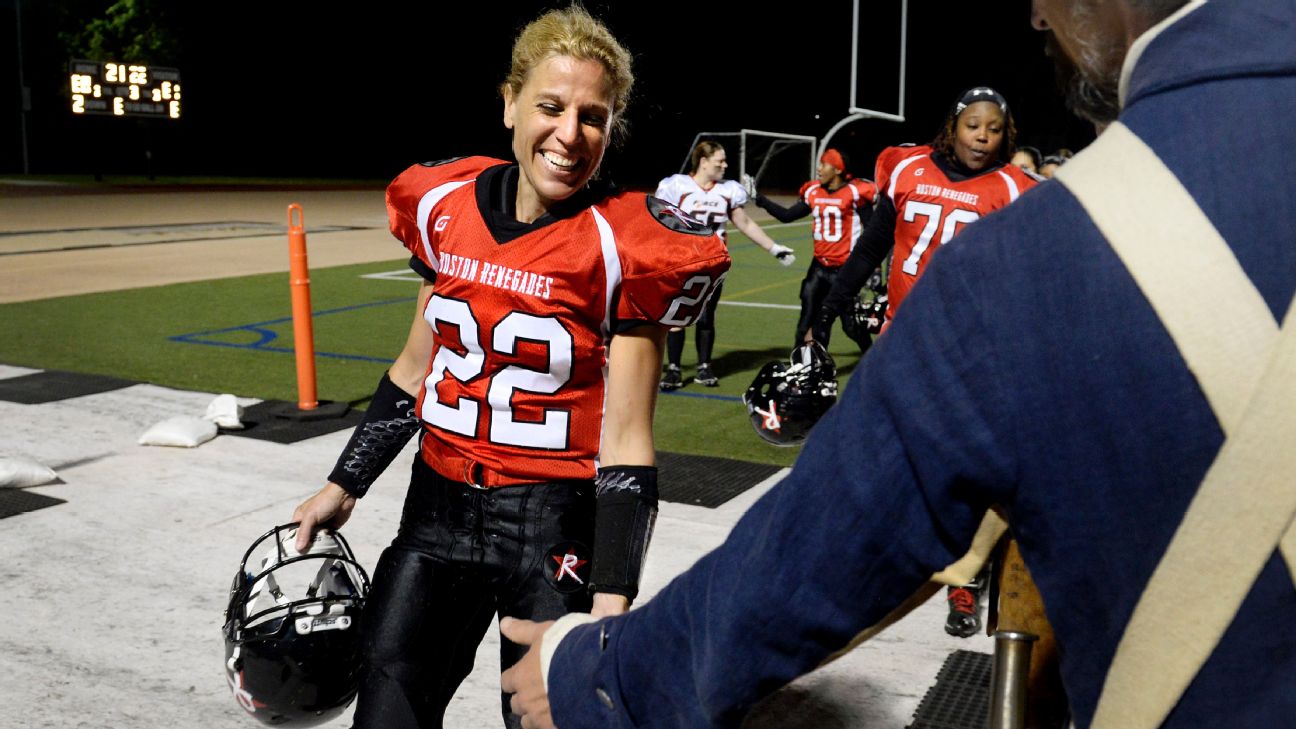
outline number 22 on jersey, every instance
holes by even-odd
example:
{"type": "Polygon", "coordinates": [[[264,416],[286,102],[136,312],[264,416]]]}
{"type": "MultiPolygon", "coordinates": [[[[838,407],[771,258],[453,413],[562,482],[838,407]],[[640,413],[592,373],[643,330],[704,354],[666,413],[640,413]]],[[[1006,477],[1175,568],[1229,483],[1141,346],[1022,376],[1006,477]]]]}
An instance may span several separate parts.
{"type": "MultiPolygon", "coordinates": [[[[573,353],[573,337],[556,318],[536,316],[513,310],[501,319],[488,334],[492,350],[509,356],[516,355],[518,341],[538,343],[546,348],[548,369],[543,371],[512,365],[502,368],[490,377],[486,398],[490,411],[488,437],[490,442],[531,448],[567,450],[570,412],[560,409],[544,409],[542,419],[535,422],[518,421],[513,417],[512,400],[516,391],[544,394],[554,394],[570,379],[573,353]]],[[[425,317],[438,337],[442,336],[442,325],[457,326],[462,354],[440,343],[425,382],[426,391],[421,416],[430,425],[471,438],[478,438],[480,402],[470,397],[459,397],[452,406],[439,401],[436,387],[449,373],[458,381],[466,383],[481,375],[485,368],[486,353],[481,344],[481,330],[468,302],[433,294],[425,311],[425,317]]]]}
{"type": "Polygon", "coordinates": [[[686,293],[674,298],[665,315],[661,318],[660,323],[664,325],[684,327],[689,325],[700,312],[708,297],[714,295],[715,291],[723,284],[728,271],[714,278],[708,275],[695,275],[688,280],[682,288],[686,293]]]}
{"type": "Polygon", "coordinates": [[[910,254],[902,263],[901,270],[908,275],[917,276],[920,270],[920,264],[938,229],[941,231],[938,245],[944,245],[955,235],[960,225],[965,225],[978,220],[980,216],[976,211],[958,208],[946,212],[940,204],[910,200],[904,206],[903,216],[904,222],[914,222],[919,215],[926,219],[921,232],[910,254]]]}

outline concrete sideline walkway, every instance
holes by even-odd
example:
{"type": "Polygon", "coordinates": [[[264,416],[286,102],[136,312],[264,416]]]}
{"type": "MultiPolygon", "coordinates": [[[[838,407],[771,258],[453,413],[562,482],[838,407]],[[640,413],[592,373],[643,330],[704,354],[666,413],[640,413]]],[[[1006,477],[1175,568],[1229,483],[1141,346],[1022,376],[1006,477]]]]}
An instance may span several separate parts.
{"type": "MultiPolygon", "coordinates": [[[[39,405],[0,402],[0,454],[28,456],[56,469],[63,482],[29,489],[66,503],[0,520],[0,552],[6,593],[0,619],[0,729],[44,727],[249,729],[260,725],[242,714],[225,685],[220,627],[231,578],[247,545],[272,525],[288,521],[293,507],[313,492],[349,436],[343,431],[289,445],[222,436],[193,450],[137,446],[135,438],[152,424],[172,415],[201,415],[215,394],[138,386],[39,405]]],[[[866,726],[898,729],[906,725],[946,657],[956,649],[990,652],[993,641],[982,635],[963,641],[943,634],[944,603],[939,594],[901,622],[838,661],[799,680],[767,702],[748,726],[829,729],[866,726]]],[[[781,476],[777,475],[717,509],[664,503],[645,571],[643,599],[647,599],[724,538],[740,515],[781,476]]],[[[408,447],[370,492],[343,531],[369,570],[396,529],[413,449],[408,447]]],[[[498,636],[493,628],[478,651],[477,666],[450,706],[447,727],[498,727],[498,636]]],[[[0,365],[0,379],[33,373],[31,369],[0,365]]]]}

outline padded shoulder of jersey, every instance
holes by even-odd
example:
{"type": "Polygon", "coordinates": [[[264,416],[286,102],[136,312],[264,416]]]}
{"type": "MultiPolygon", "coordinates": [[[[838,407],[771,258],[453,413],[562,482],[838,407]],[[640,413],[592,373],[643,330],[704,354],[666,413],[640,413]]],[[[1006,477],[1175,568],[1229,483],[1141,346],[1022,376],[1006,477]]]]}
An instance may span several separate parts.
{"type": "Polygon", "coordinates": [[[885,148],[877,157],[875,177],[880,183],[884,177],[888,177],[895,166],[905,159],[924,154],[930,154],[933,150],[930,145],[902,145],[885,148]]]}
{"type": "Polygon", "coordinates": [[[674,185],[684,182],[686,182],[690,176],[680,173],[664,177],[658,184],[658,189],[665,186],[674,185]]]}
{"type": "Polygon", "coordinates": [[[485,157],[465,157],[431,165],[415,164],[405,170],[390,183],[386,191],[386,200],[390,232],[412,253],[431,269],[436,270],[431,241],[424,241],[418,218],[419,203],[429,192],[444,185],[466,184],[477,178],[484,170],[506,163],[502,160],[485,157]]]}
{"type": "Polygon", "coordinates": [[[676,204],[689,189],[687,184],[689,180],[688,176],[681,174],[675,174],[662,179],[655,190],[654,195],[660,199],[676,204]]]}
{"type": "Polygon", "coordinates": [[[1021,192],[1029,189],[1045,179],[1011,164],[1003,166],[1000,171],[1012,177],[1017,183],[1021,192]]]}
{"type": "Polygon", "coordinates": [[[458,156],[435,161],[427,161],[419,163],[420,166],[429,167],[437,167],[463,160],[469,158],[465,156],[458,156]]]}
{"type": "Polygon", "coordinates": [[[804,183],[803,183],[798,192],[798,196],[802,201],[805,197],[811,189],[813,187],[822,184],[817,180],[810,180],[804,183]]]}
{"type": "Polygon", "coordinates": [[[719,282],[731,264],[727,248],[718,235],[678,208],[644,193],[621,192],[606,198],[595,207],[608,223],[615,237],[622,275],[622,288],[617,317],[624,320],[662,321],[670,315],[672,301],[691,292],[690,283],[701,276],[708,288],[719,282]]]}
{"type": "Polygon", "coordinates": [[[728,195],[732,196],[740,194],[745,194],[745,190],[740,182],[730,179],[725,179],[716,183],[713,189],[723,195],[728,195]]]}
{"type": "Polygon", "coordinates": [[[694,236],[709,236],[713,231],[701,221],[669,202],[655,196],[642,193],[618,193],[606,199],[599,207],[606,206],[606,218],[615,225],[628,226],[631,231],[645,226],[649,231],[653,228],[663,228],[673,233],[694,236]]]}
{"type": "Polygon", "coordinates": [[[853,178],[848,183],[856,188],[859,192],[862,198],[872,201],[876,194],[877,190],[876,184],[870,180],[859,178],[853,178]]]}
{"type": "Polygon", "coordinates": [[[395,178],[388,188],[388,200],[392,200],[393,193],[407,192],[416,196],[427,190],[447,182],[473,180],[488,168],[507,163],[503,160],[482,156],[454,158],[437,162],[428,162],[412,165],[395,178]]]}

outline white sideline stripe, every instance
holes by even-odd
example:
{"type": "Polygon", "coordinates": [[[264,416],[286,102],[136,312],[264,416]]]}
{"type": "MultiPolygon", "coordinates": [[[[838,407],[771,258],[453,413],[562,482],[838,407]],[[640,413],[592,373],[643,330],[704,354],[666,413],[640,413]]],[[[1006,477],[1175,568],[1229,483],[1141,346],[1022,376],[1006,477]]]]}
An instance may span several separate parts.
{"type": "Polygon", "coordinates": [[[802,221],[796,221],[785,223],[777,223],[760,226],[763,229],[781,228],[795,226],[808,226],[812,221],[809,219],[802,221]]]}
{"type": "Polygon", "coordinates": [[[730,301],[721,300],[717,303],[723,305],[758,308],[784,309],[789,310],[799,310],[801,306],[797,305],[775,304],[752,302],[730,301]]]}
{"type": "Polygon", "coordinates": [[[377,273],[365,274],[359,277],[369,279],[397,280],[404,281],[421,281],[422,277],[408,268],[377,273]]]}

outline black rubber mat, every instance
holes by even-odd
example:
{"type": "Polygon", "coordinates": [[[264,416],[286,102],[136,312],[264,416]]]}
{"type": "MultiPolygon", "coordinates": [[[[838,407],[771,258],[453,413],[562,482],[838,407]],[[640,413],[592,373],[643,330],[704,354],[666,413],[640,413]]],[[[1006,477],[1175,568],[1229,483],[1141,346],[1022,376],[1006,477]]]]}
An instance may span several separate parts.
{"type": "Polygon", "coordinates": [[[48,370],[41,372],[9,378],[0,379],[0,400],[24,404],[39,404],[116,390],[137,384],[131,381],[111,377],[88,374],[48,370]]]}
{"type": "Polygon", "coordinates": [[[0,488],[0,519],[65,503],[65,500],[34,493],[20,489],[12,488],[0,488]]]}
{"type": "MultiPolygon", "coordinates": [[[[364,410],[346,409],[342,415],[335,417],[295,417],[296,404],[277,401],[264,401],[245,408],[241,420],[245,427],[238,430],[221,429],[219,434],[264,440],[284,444],[289,444],[342,430],[352,430],[362,419],[364,410]]],[[[326,410],[334,403],[321,403],[321,409],[326,410]]]]}
{"type": "Polygon", "coordinates": [[[924,696],[914,714],[913,721],[906,729],[983,729],[988,725],[991,675],[993,654],[958,650],[948,657],[938,673],[936,683],[924,696]]]}
{"type": "MultiPolygon", "coordinates": [[[[777,472],[780,467],[713,457],[697,456],[658,452],[660,498],[665,501],[716,508],[777,472]]],[[[301,417],[294,404],[280,401],[264,401],[245,408],[241,419],[245,427],[237,430],[220,429],[220,434],[288,444],[354,427],[363,419],[363,410],[347,409],[336,403],[321,403],[321,412],[332,409],[343,413],[334,417],[301,417]]],[[[58,371],[45,371],[0,380],[0,400],[29,404],[38,404],[119,389],[139,383],[110,377],[58,371]]]]}
{"type": "Polygon", "coordinates": [[[657,456],[659,473],[659,487],[660,499],[664,501],[716,508],[777,472],[780,467],[713,457],[686,455],[673,453],[659,452],[657,456]]]}

